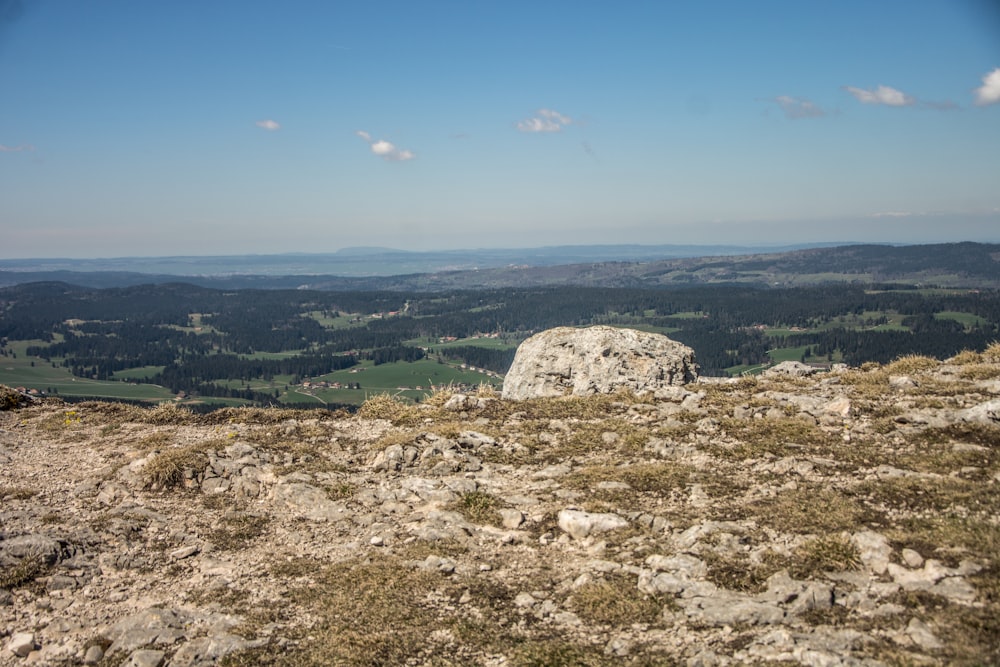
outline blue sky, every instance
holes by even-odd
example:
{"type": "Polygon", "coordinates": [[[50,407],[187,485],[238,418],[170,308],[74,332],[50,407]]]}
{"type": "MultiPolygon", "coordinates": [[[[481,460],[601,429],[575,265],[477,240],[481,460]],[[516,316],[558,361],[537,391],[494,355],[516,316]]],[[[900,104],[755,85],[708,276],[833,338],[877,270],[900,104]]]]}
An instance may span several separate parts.
{"type": "Polygon", "coordinates": [[[314,252],[364,245],[427,249],[619,243],[754,243],[840,241],[930,242],[968,240],[1000,242],[1000,2],[985,0],[553,2],[316,2],[76,0],[0,0],[0,257],[89,257],[314,252]]]}

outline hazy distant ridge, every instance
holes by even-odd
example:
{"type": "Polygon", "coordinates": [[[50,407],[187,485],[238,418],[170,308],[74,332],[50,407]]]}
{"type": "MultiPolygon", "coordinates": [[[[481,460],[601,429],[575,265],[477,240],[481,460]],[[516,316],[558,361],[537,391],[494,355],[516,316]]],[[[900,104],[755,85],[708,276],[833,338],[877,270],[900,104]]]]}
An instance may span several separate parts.
{"type": "Polygon", "coordinates": [[[184,282],[213,288],[242,289],[306,288],[328,290],[437,290],[568,285],[611,287],[664,287],[728,282],[788,286],[836,282],[861,283],[890,282],[978,288],[1000,288],[1000,244],[962,243],[903,246],[875,245],[848,245],[765,252],[734,246],[572,246],[519,250],[493,250],[414,252],[372,248],[346,249],[342,255],[289,255],[92,260],[0,260],[0,286],[49,280],[100,288],[153,283],[184,282]],[[126,268],[141,265],[143,272],[126,268]]]}

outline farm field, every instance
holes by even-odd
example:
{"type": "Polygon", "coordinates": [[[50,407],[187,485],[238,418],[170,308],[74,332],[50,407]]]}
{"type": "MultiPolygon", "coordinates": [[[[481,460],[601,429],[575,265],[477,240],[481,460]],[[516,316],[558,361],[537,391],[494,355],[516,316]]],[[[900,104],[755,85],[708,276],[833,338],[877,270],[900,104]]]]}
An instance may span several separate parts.
{"type": "Polygon", "coordinates": [[[101,381],[73,376],[67,369],[60,366],[53,368],[51,363],[39,358],[27,356],[22,350],[32,344],[37,344],[41,341],[21,341],[9,346],[15,350],[16,358],[9,357],[0,357],[0,384],[15,387],[23,386],[53,393],[63,397],[87,397],[96,396],[131,400],[160,401],[173,398],[173,392],[158,385],[127,382],[101,381]],[[22,353],[17,354],[18,347],[22,353]]]}
{"type": "Polygon", "coordinates": [[[395,362],[376,366],[364,361],[354,368],[338,371],[310,379],[312,383],[322,382],[347,384],[360,383],[362,389],[305,388],[299,385],[281,394],[278,400],[285,403],[294,403],[315,401],[321,403],[339,403],[359,405],[373,395],[386,393],[402,396],[418,402],[433,392],[432,386],[458,385],[475,386],[487,383],[498,388],[503,381],[486,373],[462,369],[455,365],[425,359],[414,362],[395,362]]]}

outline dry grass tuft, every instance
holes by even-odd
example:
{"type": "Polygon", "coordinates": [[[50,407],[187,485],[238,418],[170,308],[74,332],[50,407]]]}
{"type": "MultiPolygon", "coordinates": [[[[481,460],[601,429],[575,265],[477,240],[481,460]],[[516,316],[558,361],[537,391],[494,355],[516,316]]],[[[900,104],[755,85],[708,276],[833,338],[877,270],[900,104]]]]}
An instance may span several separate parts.
{"type": "Polygon", "coordinates": [[[142,423],[158,425],[182,425],[193,424],[197,422],[196,416],[190,411],[171,402],[164,402],[151,409],[140,413],[137,420],[142,423]]]}
{"type": "Polygon", "coordinates": [[[0,589],[13,589],[30,583],[47,572],[49,567],[43,560],[36,558],[23,558],[13,565],[0,569],[0,589]]]}
{"type": "Polygon", "coordinates": [[[635,623],[655,624],[662,619],[663,602],[640,592],[636,586],[633,578],[623,576],[586,583],[572,593],[572,608],[579,617],[587,623],[607,625],[618,627],[627,627],[635,623]]]}
{"type": "Polygon", "coordinates": [[[441,621],[429,604],[419,602],[443,583],[440,575],[412,568],[394,557],[373,562],[349,561],[311,570],[312,585],[290,587],[289,595],[296,603],[306,605],[318,621],[312,628],[299,630],[303,637],[308,633],[309,637],[295,648],[270,646],[233,656],[222,664],[235,665],[317,666],[324,665],[364,666],[377,665],[402,665],[417,654],[426,659],[446,656],[445,646],[437,645],[432,638],[433,631],[441,627],[441,621]]]}
{"type": "Polygon", "coordinates": [[[215,531],[211,534],[209,539],[215,547],[223,551],[237,551],[245,548],[253,541],[265,533],[270,519],[265,516],[241,513],[236,513],[224,517],[215,531]]]}
{"type": "Polygon", "coordinates": [[[24,400],[24,398],[20,393],[5,385],[0,385],[0,411],[11,410],[18,408],[24,400]]]}
{"type": "Polygon", "coordinates": [[[528,641],[519,646],[511,657],[510,664],[514,667],[595,667],[601,665],[615,664],[621,660],[616,660],[603,656],[598,649],[585,647],[576,642],[559,639],[528,641]]]}
{"type": "Polygon", "coordinates": [[[498,526],[502,525],[502,520],[498,511],[503,505],[502,501],[494,495],[479,491],[473,491],[461,495],[459,499],[449,504],[446,509],[452,511],[457,511],[472,523],[498,526]]]}
{"type": "Polygon", "coordinates": [[[32,487],[22,486],[0,486],[0,499],[7,500],[27,500],[35,496],[39,493],[38,489],[32,487]]]}
{"type": "Polygon", "coordinates": [[[320,409],[313,410],[291,409],[277,407],[230,407],[219,409],[198,417],[198,423],[206,425],[244,424],[271,426],[292,420],[314,420],[337,419],[348,417],[349,413],[341,410],[335,411],[320,409]]]}
{"type": "Polygon", "coordinates": [[[932,357],[921,355],[906,355],[898,358],[885,367],[885,371],[890,375],[911,375],[926,371],[935,369],[940,366],[940,361],[932,357]]]}
{"type": "Polygon", "coordinates": [[[755,560],[751,560],[746,553],[723,555],[709,551],[700,555],[708,567],[707,579],[718,586],[726,589],[749,593],[762,593],[766,588],[766,582],[772,575],[788,567],[790,559],[768,550],[755,560]]]}
{"type": "Polygon", "coordinates": [[[994,341],[986,348],[982,354],[984,360],[993,363],[1000,363],[1000,341],[994,341]]]}
{"type": "Polygon", "coordinates": [[[384,419],[396,425],[414,425],[422,420],[425,415],[415,406],[389,394],[377,394],[366,400],[358,410],[358,416],[365,419],[384,419]]]}
{"type": "Polygon", "coordinates": [[[782,532],[800,534],[823,534],[856,529],[865,515],[864,508],[841,492],[816,485],[802,485],[795,489],[784,491],[773,497],[754,501],[743,508],[735,507],[735,512],[757,520],[760,526],[769,527],[782,532]]]}
{"type": "Polygon", "coordinates": [[[860,564],[860,554],[854,543],[844,536],[834,534],[821,536],[806,543],[796,550],[789,568],[790,574],[797,579],[811,579],[819,577],[825,572],[839,572],[857,569],[860,564]]]}
{"type": "Polygon", "coordinates": [[[982,354],[973,350],[966,349],[958,353],[958,354],[947,360],[950,363],[957,365],[962,365],[981,364],[984,360],[982,354]]]}
{"type": "Polygon", "coordinates": [[[814,450],[828,451],[838,444],[837,437],[825,431],[814,423],[796,418],[770,419],[744,419],[726,418],[721,421],[724,431],[737,441],[735,445],[727,446],[715,445],[709,448],[717,455],[724,458],[741,460],[760,457],[765,455],[784,456],[792,449],[808,448],[814,450]]]}
{"type": "Polygon", "coordinates": [[[1000,366],[993,364],[970,364],[963,367],[959,373],[960,378],[968,380],[990,380],[1000,377],[1000,366]]]}
{"type": "Polygon", "coordinates": [[[692,467],[672,462],[644,463],[625,466],[593,465],[576,470],[566,477],[564,482],[568,487],[581,490],[594,491],[601,482],[618,482],[627,484],[636,492],[652,494],[663,497],[669,496],[672,492],[686,487],[693,472],[692,467]]]}
{"type": "Polygon", "coordinates": [[[181,487],[187,475],[205,468],[208,463],[208,451],[225,447],[225,444],[215,441],[209,441],[183,447],[169,449],[158,454],[144,466],[142,471],[146,487],[154,490],[181,487]]]}

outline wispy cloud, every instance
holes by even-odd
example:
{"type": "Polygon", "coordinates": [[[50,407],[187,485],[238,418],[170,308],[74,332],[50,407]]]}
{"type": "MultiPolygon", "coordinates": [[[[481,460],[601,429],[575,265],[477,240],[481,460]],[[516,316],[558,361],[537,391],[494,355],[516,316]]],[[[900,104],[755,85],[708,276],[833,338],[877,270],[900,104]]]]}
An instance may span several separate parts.
{"type": "Polygon", "coordinates": [[[982,77],[983,85],[974,90],[975,102],[976,106],[986,106],[1000,102],[1000,66],[982,77]]]}
{"type": "Polygon", "coordinates": [[[551,132],[560,132],[564,127],[573,123],[572,119],[556,111],[544,108],[539,110],[535,116],[520,121],[516,123],[516,127],[519,131],[528,133],[551,132]]]}
{"type": "Polygon", "coordinates": [[[8,146],[0,144],[0,152],[16,152],[31,151],[36,150],[34,146],[29,144],[25,144],[16,146],[8,146]]]}
{"type": "Polygon", "coordinates": [[[888,86],[880,85],[874,89],[863,89],[845,85],[844,89],[861,102],[865,104],[872,104],[899,107],[916,105],[917,99],[897,89],[888,86]]]}
{"type": "Polygon", "coordinates": [[[823,109],[808,99],[782,95],[772,99],[780,107],[787,118],[792,119],[815,118],[824,116],[826,113],[823,109]]]}
{"type": "Polygon", "coordinates": [[[268,131],[276,131],[280,129],[281,125],[277,122],[271,119],[266,119],[255,122],[255,126],[259,127],[268,131]]]}
{"type": "Polygon", "coordinates": [[[886,211],[872,214],[868,217],[877,218],[901,218],[912,217],[918,215],[923,215],[922,213],[918,213],[906,211],[886,211]]]}
{"type": "Polygon", "coordinates": [[[401,149],[386,140],[373,140],[371,135],[367,131],[359,130],[354,134],[369,144],[371,151],[387,161],[406,161],[416,158],[415,154],[409,150],[401,149]]]}

